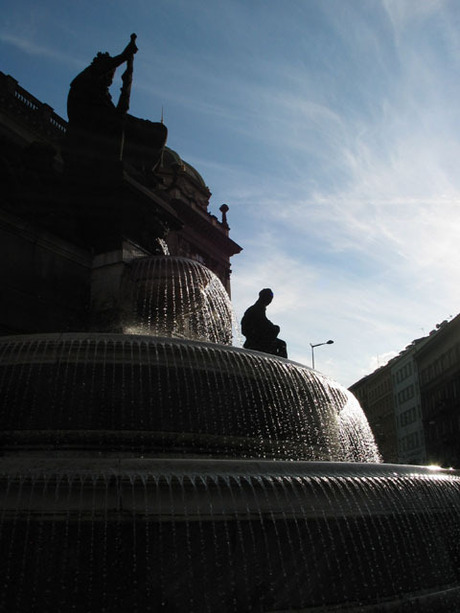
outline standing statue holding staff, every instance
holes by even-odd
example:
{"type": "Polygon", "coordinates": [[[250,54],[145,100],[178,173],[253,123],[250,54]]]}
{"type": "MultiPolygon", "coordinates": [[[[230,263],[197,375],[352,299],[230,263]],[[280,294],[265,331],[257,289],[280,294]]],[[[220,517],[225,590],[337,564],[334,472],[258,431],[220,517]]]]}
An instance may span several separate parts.
{"type": "Polygon", "coordinates": [[[67,107],[69,122],[68,149],[84,151],[89,150],[104,156],[128,161],[134,166],[150,170],[156,165],[167,138],[167,130],[163,123],[156,123],[128,115],[133,69],[134,56],[137,52],[136,35],[132,33],[130,42],[120,55],[112,57],[106,52],[97,54],[92,63],[73,79],[68,96],[67,107]],[[113,103],[109,88],[113,81],[116,69],[123,63],[127,64],[126,69],[122,76],[123,85],[117,106],[113,103]]]}

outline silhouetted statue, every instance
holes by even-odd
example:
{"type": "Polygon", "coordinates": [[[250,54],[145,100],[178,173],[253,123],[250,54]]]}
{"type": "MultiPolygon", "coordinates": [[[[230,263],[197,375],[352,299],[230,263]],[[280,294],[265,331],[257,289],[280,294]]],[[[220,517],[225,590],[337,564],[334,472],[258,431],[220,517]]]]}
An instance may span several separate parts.
{"type": "Polygon", "coordinates": [[[67,104],[69,122],[68,139],[68,149],[75,150],[114,158],[127,160],[135,166],[150,170],[158,161],[167,137],[167,128],[162,124],[136,118],[128,114],[134,55],[138,50],[135,41],[136,35],[132,34],[130,42],[120,55],[112,57],[107,53],[99,52],[90,65],[77,75],[71,84],[67,104]],[[115,74],[116,68],[126,62],[127,66],[122,78],[123,85],[118,106],[114,105],[109,89],[115,74]]]}
{"type": "Polygon", "coordinates": [[[273,293],[271,289],[266,288],[259,291],[259,298],[256,303],[247,309],[241,321],[241,329],[243,334],[247,339],[243,346],[246,348],[261,351],[282,357],[287,357],[287,347],[285,342],[277,337],[280,331],[280,327],[272,323],[266,316],[266,307],[273,301],[273,293]]]}

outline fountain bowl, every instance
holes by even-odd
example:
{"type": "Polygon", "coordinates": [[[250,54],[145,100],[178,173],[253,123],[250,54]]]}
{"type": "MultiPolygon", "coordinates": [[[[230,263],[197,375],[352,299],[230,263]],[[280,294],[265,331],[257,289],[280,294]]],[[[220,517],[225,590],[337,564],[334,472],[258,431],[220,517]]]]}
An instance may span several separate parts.
{"type": "Polygon", "coordinates": [[[381,464],[258,460],[85,457],[35,455],[2,458],[0,466],[2,508],[1,533],[2,549],[3,611],[84,611],[206,611],[458,611],[460,599],[458,512],[460,503],[460,473],[451,471],[381,464]]]}
{"type": "Polygon", "coordinates": [[[0,610],[33,613],[157,611],[196,613],[259,611],[452,612],[460,610],[460,472],[447,470],[382,464],[364,414],[355,398],[338,384],[308,367],[274,356],[206,342],[138,335],[67,333],[0,338],[1,456],[0,463],[0,521],[1,571],[0,610]]]}
{"type": "Polygon", "coordinates": [[[2,444],[15,449],[47,445],[52,448],[109,449],[172,455],[181,454],[226,457],[256,457],[301,460],[378,461],[379,457],[372,434],[359,404],[347,390],[319,373],[297,363],[258,352],[190,340],[135,335],[67,333],[8,337],[0,338],[0,393],[4,400],[0,418],[2,444]]]}

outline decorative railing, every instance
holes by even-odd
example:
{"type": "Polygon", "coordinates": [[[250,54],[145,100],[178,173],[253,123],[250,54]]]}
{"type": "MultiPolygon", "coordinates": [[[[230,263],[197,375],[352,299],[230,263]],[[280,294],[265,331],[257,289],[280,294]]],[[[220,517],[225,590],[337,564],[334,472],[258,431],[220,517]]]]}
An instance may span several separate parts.
{"type": "Polygon", "coordinates": [[[47,137],[53,139],[62,137],[65,133],[67,129],[67,122],[61,117],[47,104],[40,101],[19,85],[17,81],[12,77],[0,71],[0,107],[8,114],[13,115],[33,126],[35,130],[47,137]]]}

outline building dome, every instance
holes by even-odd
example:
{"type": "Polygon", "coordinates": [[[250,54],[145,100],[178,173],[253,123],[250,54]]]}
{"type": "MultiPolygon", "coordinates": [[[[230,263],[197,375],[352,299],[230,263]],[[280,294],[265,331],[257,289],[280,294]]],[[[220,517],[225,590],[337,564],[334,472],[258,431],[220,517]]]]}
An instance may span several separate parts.
{"type": "Polygon", "coordinates": [[[199,172],[192,166],[188,163],[181,159],[178,153],[168,147],[164,147],[164,149],[161,164],[162,168],[170,168],[179,167],[201,187],[208,190],[208,188],[199,172]]]}

